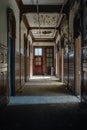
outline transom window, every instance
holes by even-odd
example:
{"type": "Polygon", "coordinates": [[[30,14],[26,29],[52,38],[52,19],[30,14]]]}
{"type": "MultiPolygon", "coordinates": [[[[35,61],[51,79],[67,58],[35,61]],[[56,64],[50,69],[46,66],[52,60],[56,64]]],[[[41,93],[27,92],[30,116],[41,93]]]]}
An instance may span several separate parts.
{"type": "Polygon", "coordinates": [[[42,56],[42,48],[35,48],[35,54],[34,52],[35,56],[42,56]]]}

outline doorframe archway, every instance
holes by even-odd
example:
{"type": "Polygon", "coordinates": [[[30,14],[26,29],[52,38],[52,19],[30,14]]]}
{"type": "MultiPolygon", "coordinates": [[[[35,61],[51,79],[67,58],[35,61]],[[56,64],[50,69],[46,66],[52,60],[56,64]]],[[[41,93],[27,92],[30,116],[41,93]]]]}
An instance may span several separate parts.
{"type": "Polygon", "coordinates": [[[15,45],[16,31],[16,22],[13,10],[10,8],[8,8],[7,11],[7,39],[8,53],[8,70],[9,84],[9,96],[14,96],[15,94],[15,45]]]}

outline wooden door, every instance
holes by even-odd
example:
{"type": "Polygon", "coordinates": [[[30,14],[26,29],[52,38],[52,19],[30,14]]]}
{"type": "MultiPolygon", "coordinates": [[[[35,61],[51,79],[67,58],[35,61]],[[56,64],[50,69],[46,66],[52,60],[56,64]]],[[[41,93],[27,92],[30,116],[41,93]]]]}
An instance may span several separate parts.
{"type": "Polygon", "coordinates": [[[28,35],[24,34],[24,67],[25,65],[24,70],[24,79],[26,83],[27,80],[27,36],[28,35]]]}
{"type": "Polygon", "coordinates": [[[81,95],[81,36],[79,36],[75,41],[75,94],[77,95],[81,95]]]}
{"type": "Polygon", "coordinates": [[[37,75],[42,75],[42,56],[35,56],[34,59],[34,66],[35,70],[34,68],[34,74],[37,75]]]}
{"type": "MultiPolygon", "coordinates": [[[[54,57],[54,47],[46,47],[45,55],[47,56],[45,56],[46,62],[45,60],[46,65],[45,63],[46,67],[46,73],[47,75],[51,75],[51,67],[54,67],[54,59],[53,61],[54,57]]],[[[54,72],[53,73],[54,75],[54,72]]]]}
{"type": "Polygon", "coordinates": [[[75,80],[74,84],[75,88],[75,95],[81,96],[81,68],[82,70],[81,65],[81,60],[82,62],[81,56],[82,58],[81,53],[81,43],[82,39],[80,38],[82,38],[81,31],[81,17],[79,11],[75,17],[74,22],[74,47],[75,51],[74,52],[75,56],[74,60],[75,64],[74,66],[75,70],[74,76],[75,74],[74,82],[75,80]]]}
{"type": "Polygon", "coordinates": [[[8,80],[9,84],[9,94],[10,96],[14,96],[15,94],[15,75],[16,77],[15,73],[16,69],[15,71],[15,39],[16,31],[15,33],[16,29],[15,31],[16,25],[15,17],[13,11],[12,9],[11,11],[10,7],[7,11],[7,39],[8,53],[7,51],[8,57],[8,74],[9,80],[8,78],[9,82],[8,80]]]}
{"type": "Polygon", "coordinates": [[[42,75],[43,73],[43,62],[42,58],[43,60],[42,53],[42,48],[38,47],[35,47],[34,50],[34,60],[33,64],[34,68],[33,66],[34,75],[42,75]]]}

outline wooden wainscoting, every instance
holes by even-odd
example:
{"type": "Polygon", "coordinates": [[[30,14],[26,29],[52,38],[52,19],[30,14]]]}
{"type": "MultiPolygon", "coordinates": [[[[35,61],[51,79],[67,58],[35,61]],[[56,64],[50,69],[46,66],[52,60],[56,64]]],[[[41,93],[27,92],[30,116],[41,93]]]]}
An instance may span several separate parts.
{"type": "Polygon", "coordinates": [[[20,82],[20,53],[16,51],[15,54],[15,91],[19,90],[21,85],[20,82]]]}
{"type": "Polygon", "coordinates": [[[0,105],[6,103],[7,103],[9,94],[8,83],[8,70],[7,67],[8,69],[7,64],[7,47],[1,44],[0,45],[0,105]]]}

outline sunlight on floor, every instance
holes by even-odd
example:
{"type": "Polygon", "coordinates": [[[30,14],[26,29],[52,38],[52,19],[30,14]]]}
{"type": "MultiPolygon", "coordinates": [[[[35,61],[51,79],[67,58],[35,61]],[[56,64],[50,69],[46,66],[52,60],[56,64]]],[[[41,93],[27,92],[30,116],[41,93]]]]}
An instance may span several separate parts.
{"type": "Polygon", "coordinates": [[[25,105],[32,104],[48,104],[63,103],[80,103],[80,99],[78,97],[72,96],[19,96],[21,97],[17,96],[13,97],[11,95],[10,100],[10,101],[8,105],[20,105],[27,104],[25,105]]]}
{"type": "Polygon", "coordinates": [[[58,79],[54,76],[33,76],[29,78],[29,80],[36,79],[36,80],[41,79],[46,79],[49,80],[47,79],[51,80],[55,80],[58,79]]]}

